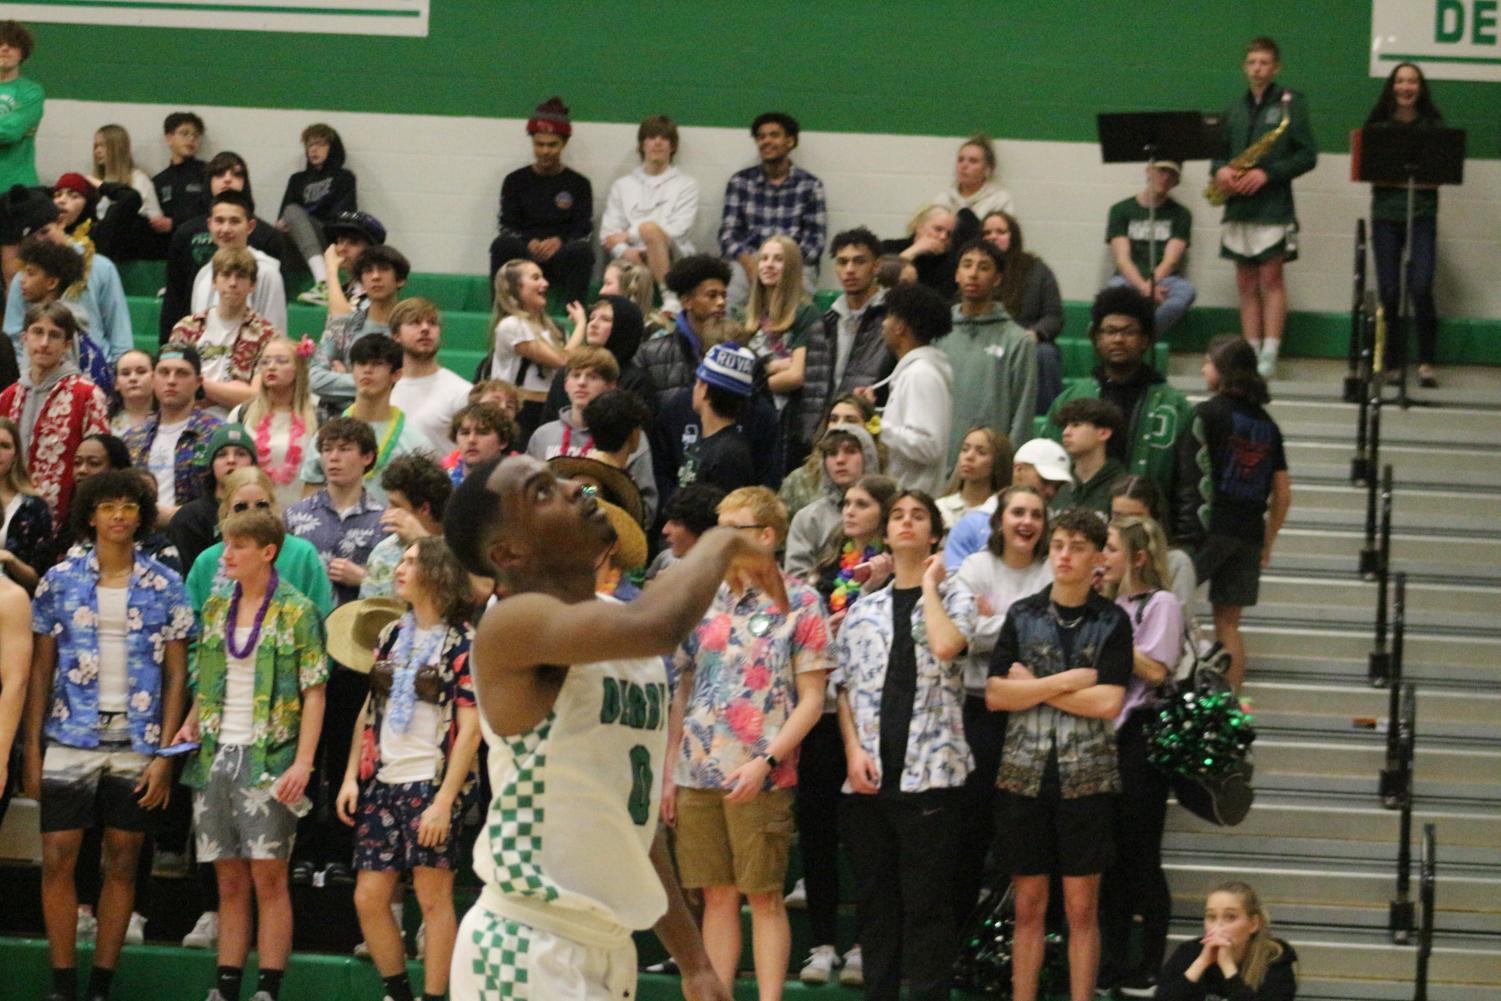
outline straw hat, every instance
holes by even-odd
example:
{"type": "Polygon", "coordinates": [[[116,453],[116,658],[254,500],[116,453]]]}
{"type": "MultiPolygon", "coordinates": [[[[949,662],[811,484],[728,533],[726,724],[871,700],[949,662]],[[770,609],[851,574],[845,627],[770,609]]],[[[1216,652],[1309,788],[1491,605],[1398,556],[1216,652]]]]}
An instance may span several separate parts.
{"type": "Polygon", "coordinates": [[[375,660],[375,647],[382,629],[405,614],[409,607],[405,602],[392,598],[375,597],[348,602],[337,609],[326,619],[327,651],[330,658],[350,669],[362,673],[369,673],[375,660]]]}
{"type": "Polygon", "coordinates": [[[584,480],[599,485],[600,499],[620,507],[640,525],[645,523],[645,506],[638,487],[625,470],[596,459],[579,456],[557,456],[547,460],[554,474],[560,478],[584,480]]]}
{"type": "Polygon", "coordinates": [[[623,572],[629,572],[645,566],[649,556],[647,539],[641,526],[627,511],[608,501],[599,500],[598,505],[605,514],[615,532],[618,547],[615,562],[623,572]]]}

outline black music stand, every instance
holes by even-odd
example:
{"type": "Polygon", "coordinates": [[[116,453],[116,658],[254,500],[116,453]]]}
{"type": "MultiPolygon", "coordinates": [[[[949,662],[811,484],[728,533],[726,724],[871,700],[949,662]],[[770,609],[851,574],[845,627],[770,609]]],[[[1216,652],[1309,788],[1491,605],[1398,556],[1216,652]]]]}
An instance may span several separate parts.
{"type": "Polygon", "coordinates": [[[1399,277],[1400,340],[1398,402],[1404,409],[1410,404],[1407,395],[1407,372],[1412,321],[1408,282],[1415,194],[1416,186],[1462,185],[1466,137],[1465,130],[1448,128],[1409,128],[1378,124],[1361,128],[1358,181],[1405,186],[1407,195],[1406,223],[1399,277]]]}
{"type": "MultiPolygon", "coordinates": [[[[1107,113],[1097,114],[1097,134],[1104,163],[1150,162],[1164,159],[1179,162],[1211,159],[1224,149],[1223,124],[1219,115],[1208,116],[1198,111],[1176,111],[1172,112],[1107,113]]],[[[1149,280],[1155,290],[1156,249],[1155,204],[1149,207],[1149,280]]]]}

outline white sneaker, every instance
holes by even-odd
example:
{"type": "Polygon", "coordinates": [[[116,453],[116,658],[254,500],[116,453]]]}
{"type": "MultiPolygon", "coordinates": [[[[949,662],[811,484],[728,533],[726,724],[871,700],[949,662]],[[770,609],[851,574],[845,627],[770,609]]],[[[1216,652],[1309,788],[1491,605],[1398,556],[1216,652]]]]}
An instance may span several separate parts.
{"type": "Polygon", "coordinates": [[[838,962],[837,950],[831,945],[821,945],[813,948],[804,962],[798,978],[805,984],[825,984],[829,982],[834,968],[838,962]]]}
{"type": "Polygon", "coordinates": [[[78,942],[93,942],[97,935],[98,923],[96,917],[90,912],[80,908],[78,911],[76,929],[76,938],[78,942]]]}
{"type": "Polygon", "coordinates": [[[682,304],[677,294],[669,290],[664,289],[662,292],[662,300],[661,311],[670,316],[675,316],[682,311],[682,304]]]}
{"type": "Polygon", "coordinates": [[[1269,380],[1275,377],[1277,362],[1277,356],[1268,352],[1264,352],[1258,357],[1257,369],[1259,374],[1265,379],[1269,380]]]}
{"type": "Polygon", "coordinates": [[[420,961],[425,961],[426,937],[426,927],[424,922],[419,928],[415,935],[415,950],[416,958],[420,961]]]}
{"type": "Polygon", "coordinates": [[[213,988],[209,992],[204,1001],[227,1001],[222,994],[217,988],[213,988]]]}
{"type": "Polygon", "coordinates": [[[316,306],[328,306],[329,295],[327,281],[319,281],[312,287],[298,296],[298,301],[304,304],[316,306]]]}
{"type": "Polygon", "coordinates": [[[250,997],[250,1001],[274,1001],[271,994],[266,991],[258,991],[250,997]]]}
{"type": "MultiPolygon", "coordinates": [[[[391,912],[399,931],[403,926],[404,906],[402,902],[392,902],[391,907],[391,912]]],[[[353,957],[370,960],[371,956],[367,942],[362,939],[352,950],[353,957]]],[[[425,943],[425,925],[419,928],[418,937],[418,944],[419,956],[425,943]]],[[[403,945],[405,953],[404,932],[403,934],[403,945]]]]}
{"type": "Polygon", "coordinates": [[[784,901],[785,906],[792,909],[802,909],[807,907],[807,892],[805,879],[799,879],[791,891],[785,896],[784,901]]]}
{"type": "Polygon", "coordinates": [[[219,935],[218,916],[217,911],[206,911],[199,917],[192,930],[182,939],[182,947],[189,948],[215,949],[217,945],[219,935]]]}
{"type": "Polygon", "coordinates": [[[144,934],[146,923],[145,916],[137,912],[133,912],[130,917],[124,943],[128,945],[139,945],[145,942],[144,934]]]}
{"type": "Polygon", "coordinates": [[[858,944],[845,953],[839,979],[840,984],[847,986],[864,986],[862,953],[858,944]]]}

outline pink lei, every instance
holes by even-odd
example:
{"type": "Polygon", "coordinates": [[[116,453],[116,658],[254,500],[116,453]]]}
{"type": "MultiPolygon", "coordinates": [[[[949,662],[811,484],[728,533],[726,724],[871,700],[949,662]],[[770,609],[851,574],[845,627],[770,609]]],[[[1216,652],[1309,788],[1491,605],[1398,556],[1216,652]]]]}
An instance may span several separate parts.
{"type": "Polygon", "coordinates": [[[306,430],[306,421],[302,414],[292,412],[288,446],[283,463],[272,465],[271,429],[275,414],[269,411],[256,425],[254,440],[260,465],[275,484],[284,486],[292,482],[299,472],[303,453],[303,442],[306,430]]]}

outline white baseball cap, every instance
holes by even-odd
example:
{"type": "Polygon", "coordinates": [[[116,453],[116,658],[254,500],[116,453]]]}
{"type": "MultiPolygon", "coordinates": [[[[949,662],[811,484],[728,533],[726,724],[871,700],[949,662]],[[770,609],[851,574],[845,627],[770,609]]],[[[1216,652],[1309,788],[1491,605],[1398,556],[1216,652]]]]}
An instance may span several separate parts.
{"type": "Polygon", "coordinates": [[[1012,463],[1023,463],[1032,465],[1044,480],[1073,484],[1070,459],[1060,444],[1047,438],[1039,437],[1025,442],[1015,453],[1012,463]]]}

